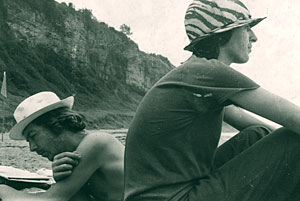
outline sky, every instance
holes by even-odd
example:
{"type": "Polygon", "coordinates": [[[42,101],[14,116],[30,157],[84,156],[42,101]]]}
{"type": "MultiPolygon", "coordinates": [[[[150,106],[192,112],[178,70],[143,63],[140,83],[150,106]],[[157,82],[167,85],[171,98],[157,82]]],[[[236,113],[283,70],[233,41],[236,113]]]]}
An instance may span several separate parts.
{"type": "MultiPolygon", "coordinates": [[[[252,28],[259,40],[253,46],[249,62],[241,65],[233,65],[231,66],[248,76],[263,87],[280,96],[284,97],[300,106],[300,55],[298,56],[300,52],[300,1],[292,0],[241,0],[249,9],[253,17],[268,17],[258,25],[252,28]]],[[[104,22],[118,31],[121,24],[125,24],[131,27],[132,34],[130,38],[137,43],[140,49],[145,52],[160,54],[166,57],[176,66],[190,57],[190,53],[183,50],[183,47],[189,43],[184,27],[184,15],[188,6],[193,0],[120,0],[56,0],[59,2],[72,2],[76,9],[85,8],[92,10],[93,15],[100,21],[104,22]]]]}

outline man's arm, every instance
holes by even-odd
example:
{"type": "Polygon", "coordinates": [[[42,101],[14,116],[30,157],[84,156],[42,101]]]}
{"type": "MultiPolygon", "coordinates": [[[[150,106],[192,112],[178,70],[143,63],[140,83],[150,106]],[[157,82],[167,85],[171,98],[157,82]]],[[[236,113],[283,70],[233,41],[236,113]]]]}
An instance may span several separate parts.
{"type": "Polygon", "coordinates": [[[224,120],[224,121],[236,129],[240,131],[248,127],[256,125],[260,125],[264,126],[268,128],[272,131],[276,129],[272,126],[254,117],[254,116],[247,113],[242,109],[234,105],[232,105],[225,107],[224,120]]]}
{"type": "MultiPolygon", "coordinates": [[[[51,188],[45,192],[34,194],[25,193],[14,190],[9,188],[9,195],[5,194],[2,188],[2,194],[0,188],[0,197],[4,201],[8,200],[37,201],[66,201],[70,199],[87,181],[98,168],[106,168],[107,164],[110,164],[110,160],[115,161],[114,159],[119,158],[123,153],[121,149],[121,153],[113,150],[112,149],[120,146],[118,141],[111,136],[107,134],[89,134],[84,138],[76,150],[81,157],[80,162],[74,170],[71,176],[51,186],[51,188]],[[116,156],[114,155],[119,154],[116,156]],[[13,191],[14,193],[10,192],[13,191]]],[[[121,168],[123,173],[123,166],[121,168]]]]}
{"type": "MultiPolygon", "coordinates": [[[[54,195],[57,200],[68,200],[83,186],[96,170],[100,168],[104,173],[108,166],[115,162],[115,159],[123,158],[123,150],[120,150],[120,145],[121,143],[112,136],[108,134],[89,134],[84,138],[82,142],[76,150],[81,157],[80,162],[74,170],[71,176],[57,183],[52,187],[44,194],[50,197],[54,195]]],[[[123,163],[121,168],[120,166],[120,170],[123,174],[123,163]]],[[[121,182],[119,177],[119,181],[121,182]]]]}
{"type": "Polygon", "coordinates": [[[258,89],[252,90],[247,90],[236,94],[229,99],[242,108],[270,120],[291,130],[299,134],[300,134],[300,107],[281,97],[271,93],[263,88],[259,87],[258,89]]]}

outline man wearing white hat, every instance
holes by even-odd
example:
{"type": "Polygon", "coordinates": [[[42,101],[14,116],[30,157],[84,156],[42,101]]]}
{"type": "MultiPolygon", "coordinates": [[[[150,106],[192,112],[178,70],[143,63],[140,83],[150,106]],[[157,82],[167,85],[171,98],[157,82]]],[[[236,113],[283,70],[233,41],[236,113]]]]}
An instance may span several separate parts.
{"type": "Polygon", "coordinates": [[[252,18],[246,6],[238,0],[194,0],[188,7],[185,17],[185,28],[191,43],[184,49],[192,52],[193,56],[187,61],[167,74],[150,89],[138,107],[135,117],[128,131],[125,149],[125,201],[261,201],[283,201],[300,200],[299,186],[300,182],[300,108],[292,103],[265,90],[252,80],[229,66],[233,63],[246,63],[249,59],[249,55],[257,38],[251,28],[260,22],[265,18],[252,18]],[[237,135],[218,148],[223,122],[224,121],[241,131],[237,135]],[[284,127],[276,130],[245,112],[240,107],[282,125],[284,127]]]}
{"type": "Polygon", "coordinates": [[[121,200],[123,192],[123,159],[124,147],[119,141],[109,134],[99,133],[88,133],[85,129],[84,117],[71,109],[74,101],[74,96],[61,100],[52,92],[41,92],[29,97],[19,104],[14,113],[17,124],[10,130],[10,138],[17,140],[26,140],[29,144],[30,150],[52,161],[54,160],[54,178],[59,181],[51,186],[46,192],[31,194],[17,191],[10,187],[4,185],[0,185],[0,197],[3,201],[20,200],[24,201],[45,200],[55,200],[59,201],[78,200],[82,201],[87,200],[121,200]],[[70,169],[73,174],[65,171],[70,169]]]}

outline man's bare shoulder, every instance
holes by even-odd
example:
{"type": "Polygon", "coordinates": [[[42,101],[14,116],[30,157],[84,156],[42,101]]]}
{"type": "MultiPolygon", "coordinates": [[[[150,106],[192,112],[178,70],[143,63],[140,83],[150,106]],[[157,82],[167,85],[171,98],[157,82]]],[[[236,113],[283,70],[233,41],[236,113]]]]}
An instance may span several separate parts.
{"type": "Polygon", "coordinates": [[[80,144],[78,148],[79,150],[87,149],[91,150],[93,153],[97,153],[97,155],[101,157],[102,161],[104,156],[105,158],[105,155],[119,155],[123,157],[124,149],[124,148],[123,144],[112,135],[107,133],[99,132],[87,132],[87,134],[83,139],[80,144]]]}
{"type": "Polygon", "coordinates": [[[123,144],[112,135],[107,133],[97,132],[92,132],[87,134],[87,135],[82,141],[79,146],[77,150],[79,154],[85,151],[86,152],[85,156],[92,155],[92,161],[88,162],[97,163],[99,168],[101,168],[101,172],[110,175],[110,174],[114,175],[118,175],[119,172],[123,173],[124,153],[125,148],[123,144]]]}
{"type": "Polygon", "coordinates": [[[115,144],[121,144],[113,135],[103,132],[98,131],[96,132],[87,132],[87,136],[83,139],[82,144],[83,142],[89,144],[91,144],[89,143],[95,144],[99,146],[103,146],[115,144]]]}

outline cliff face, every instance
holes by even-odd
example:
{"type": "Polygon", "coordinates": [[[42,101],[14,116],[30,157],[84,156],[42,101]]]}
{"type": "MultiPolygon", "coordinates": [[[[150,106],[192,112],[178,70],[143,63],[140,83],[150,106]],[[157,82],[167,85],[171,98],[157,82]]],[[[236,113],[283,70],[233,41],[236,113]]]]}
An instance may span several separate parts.
{"type": "MultiPolygon", "coordinates": [[[[75,106],[77,110],[84,111],[88,116],[97,110],[101,111],[101,118],[108,119],[112,111],[124,111],[132,115],[138,103],[147,90],[160,78],[174,67],[167,59],[159,55],[145,53],[139,50],[137,44],[130,40],[127,36],[102,22],[98,22],[93,16],[90,10],[85,9],[76,11],[71,4],[67,5],[64,3],[60,4],[52,0],[0,0],[0,23],[1,27],[0,40],[0,72],[7,71],[8,93],[5,110],[8,115],[12,112],[18,102],[25,97],[39,91],[46,90],[54,91],[62,98],[72,94],[76,94],[76,101],[75,106]]],[[[96,113],[91,118],[99,119],[96,113]]],[[[5,100],[1,97],[0,101],[5,100]]]]}

